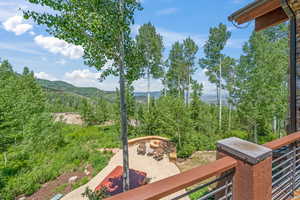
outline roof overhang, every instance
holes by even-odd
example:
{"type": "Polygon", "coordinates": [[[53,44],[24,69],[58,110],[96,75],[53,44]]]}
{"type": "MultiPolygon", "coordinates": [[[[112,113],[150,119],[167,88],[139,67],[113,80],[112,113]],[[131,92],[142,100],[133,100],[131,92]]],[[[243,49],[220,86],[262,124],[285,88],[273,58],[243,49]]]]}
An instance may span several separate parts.
{"type": "Polygon", "coordinates": [[[265,29],[271,26],[273,26],[281,23],[288,20],[289,19],[288,17],[284,11],[281,5],[281,0],[257,0],[252,3],[237,11],[231,15],[228,19],[240,25],[250,21],[255,20],[255,30],[257,31],[265,29]]]}

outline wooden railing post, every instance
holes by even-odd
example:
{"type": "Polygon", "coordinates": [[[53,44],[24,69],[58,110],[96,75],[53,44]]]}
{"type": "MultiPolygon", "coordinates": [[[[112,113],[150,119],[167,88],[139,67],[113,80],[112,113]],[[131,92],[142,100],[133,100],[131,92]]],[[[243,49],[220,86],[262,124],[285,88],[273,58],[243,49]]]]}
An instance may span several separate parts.
{"type": "Polygon", "coordinates": [[[217,143],[218,157],[229,156],[235,158],[237,161],[237,165],[234,177],[233,186],[233,200],[272,200],[272,150],[266,147],[233,137],[222,140],[217,143]]]}

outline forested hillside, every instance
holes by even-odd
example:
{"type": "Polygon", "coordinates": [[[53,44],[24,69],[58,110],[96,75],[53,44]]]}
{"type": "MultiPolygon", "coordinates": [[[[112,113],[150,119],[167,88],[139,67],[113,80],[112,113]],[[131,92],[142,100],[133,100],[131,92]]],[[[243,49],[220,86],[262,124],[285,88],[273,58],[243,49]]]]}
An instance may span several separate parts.
{"type": "Polygon", "coordinates": [[[12,67],[8,61],[3,61],[0,65],[0,166],[0,199],[6,199],[11,200],[21,194],[29,195],[36,191],[42,184],[57,177],[65,172],[76,170],[89,163],[94,167],[96,172],[102,169],[106,164],[111,154],[103,154],[96,151],[96,147],[118,147],[118,141],[117,131],[112,129],[104,131],[98,128],[83,128],[75,126],[69,126],[59,123],[54,123],[52,115],[50,111],[45,92],[37,83],[32,73],[26,67],[21,75],[14,72],[12,67]],[[85,145],[89,142],[90,146],[85,145]]]}
{"type": "MultiPolygon", "coordinates": [[[[63,81],[51,81],[43,79],[37,79],[38,84],[43,88],[45,89],[47,93],[49,93],[52,98],[57,95],[58,96],[66,96],[66,98],[72,98],[76,99],[82,97],[86,97],[90,99],[99,98],[103,98],[110,102],[115,102],[116,98],[116,92],[114,91],[105,91],[92,87],[77,87],[73,85],[63,81]]],[[[145,92],[134,92],[134,95],[137,101],[141,103],[146,103],[147,99],[147,93],[145,92]]],[[[150,92],[150,96],[156,99],[160,97],[162,92],[158,91],[153,91],[155,92],[150,92]]],[[[214,96],[209,96],[211,97],[205,98],[206,101],[206,99],[211,102],[215,101],[214,96]]]]}
{"type": "MultiPolygon", "coordinates": [[[[116,99],[116,92],[114,91],[103,91],[96,88],[90,87],[91,88],[81,87],[77,87],[73,85],[63,81],[51,81],[43,79],[37,79],[38,84],[44,88],[51,98],[55,98],[55,96],[60,97],[60,99],[67,98],[74,98],[74,101],[79,98],[86,97],[90,99],[93,98],[98,98],[102,97],[110,102],[114,102],[116,99]]],[[[134,92],[134,96],[137,101],[141,103],[146,103],[147,101],[147,92],[134,92]]],[[[212,94],[203,94],[201,97],[202,100],[207,103],[212,103],[216,104],[217,100],[216,95],[212,94]]],[[[150,97],[153,98],[158,99],[161,95],[162,97],[162,92],[160,91],[152,91],[154,92],[150,92],[150,97]]],[[[227,103],[227,99],[225,94],[224,100],[223,98],[224,103],[227,103]]]]}
{"type": "MultiPolygon", "coordinates": [[[[220,139],[234,136],[257,143],[264,143],[285,134],[287,114],[288,37],[287,24],[282,24],[258,33],[254,32],[243,46],[243,52],[238,59],[225,54],[224,50],[231,39],[231,33],[227,26],[221,23],[217,26],[210,28],[208,38],[204,46],[200,46],[190,37],[174,43],[164,57],[164,46],[162,38],[150,22],[140,27],[136,38],[130,36],[130,26],[133,21],[135,9],[141,9],[136,1],[127,1],[126,23],[119,22],[114,7],[106,10],[112,18],[98,28],[98,20],[104,18],[101,11],[91,15],[87,12],[82,12],[82,21],[72,21],[70,16],[62,16],[40,15],[34,12],[25,13],[27,17],[49,26],[50,33],[68,42],[83,46],[85,63],[103,72],[103,76],[116,75],[120,77],[120,88],[110,92],[92,88],[77,87],[62,81],[52,81],[36,79],[33,72],[26,67],[21,74],[16,73],[8,60],[1,60],[0,67],[0,199],[14,199],[20,195],[30,195],[36,191],[45,183],[56,178],[60,175],[69,172],[82,170],[83,166],[91,165],[96,173],[106,165],[111,155],[96,150],[100,148],[113,147],[126,149],[127,139],[142,136],[155,135],[168,137],[176,144],[178,157],[186,158],[196,151],[214,150],[216,141],[220,139]],[[84,126],[71,126],[53,121],[54,112],[78,112],[84,120],[84,126]],[[207,102],[203,100],[209,94],[203,94],[203,85],[197,77],[200,70],[204,71],[209,81],[216,89],[216,101],[207,102]],[[147,93],[135,93],[133,82],[142,78],[147,79],[147,93]],[[160,79],[164,90],[150,93],[151,79],[160,79]],[[105,71],[103,66],[109,59],[117,62],[105,71]],[[81,32],[67,28],[77,26],[91,29],[81,32]],[[204,55],[198,59],[200,47],[204,55]],[[124,40],[120,45],[120,34],[124,40]],[[124,145],[119,145],[121,137],[124,145]]],[[[63,13],[64,9],[70,9],[75,13],[94,8],[89,4],[85,4],[80,1],[74,1],[76,6],[59,1],[52,5],[53,1],[30,1],[51,6],[63,13]],[[76,7],[82,5],[82,10],[76,7]]],[[[115,6],[116,1],[109,1],[115,6]]]]}
{"type": "Polygon", "coordinates": [[[37,79],[37,82],[44,88],[51,91],[63,92],[67,93],[71,93],[79,95],[84,97],[93,98],[97,98],[102,97],[112,102],[113,101],[115,100],[116,96],[115,92],[111,91],[103,91],[96,88],[90,87],[76,87],[73,85],[63,81],[52,81],[41,79],[37,79]]]}

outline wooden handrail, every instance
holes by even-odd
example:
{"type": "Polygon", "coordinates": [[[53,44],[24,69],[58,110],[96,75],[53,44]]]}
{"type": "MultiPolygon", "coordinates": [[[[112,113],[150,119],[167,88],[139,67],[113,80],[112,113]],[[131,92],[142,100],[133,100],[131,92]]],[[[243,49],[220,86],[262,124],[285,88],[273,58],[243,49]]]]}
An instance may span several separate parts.
{"type": "Polygon", "coordinates": [[[286,145],[296,142],[298,140],[300,140],[300,132],[297,132],[286,136],[273,141],[269,142],[265,144],[264,145],[264,146],[269,148],[273,150],[275,150],[286,145]]]}
{"type": "Polygon", "coordinates": [[[237,161],[233,158],[227,156],[209,164],[195,168],[179,174],[175,175],[147,185],[113,196],[104,200],[157,200],[179,191],[196,184],[201,182],[211,177],[218,175],[231,169],[237,167],[237,161]]]}

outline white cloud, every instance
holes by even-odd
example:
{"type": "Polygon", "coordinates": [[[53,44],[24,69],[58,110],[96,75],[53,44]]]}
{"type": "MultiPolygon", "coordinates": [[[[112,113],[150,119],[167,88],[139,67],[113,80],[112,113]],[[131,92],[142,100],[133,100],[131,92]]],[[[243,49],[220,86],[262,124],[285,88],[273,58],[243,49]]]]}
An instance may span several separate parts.
{"type": "Polygon", "coordinates": [[[203,88],[203,94],[212,95],[214,95],[216,92],[216,86],[208,81],[209,80],[204,80],[203,82],[202,80],[203,88]]]}
{"type": "Polygon", "coordinates": [[[33,28],[33,26],[29,24],[23,23],[24,20],[22,16],[14,16],[9,18],[1,24],[3,25],[3,26],[6,31],[13,32],[17,35],[20,35],[25,33],[33,28]]]}
{"type": "Polygon", "coordinates": [[[56,61],[56,63],[62,65],[64,65],[68,62],[64,59],[59,59],[61,60],[56,61]]]}
{"type": "Polygon", "coordinates": [[[34,38],[35,43],[53,53],[58,53],[64,56],[68,57],[72,59],[78,59],[82,57],[84,52],[83,48],[81,46],[77,46],[72,44],[70,44],[64,41],[54,37],[48,37],[40,35],[39,35],[34,38]]]}
{"type": "Polygon", "coordinates": [[[160,16],[165,15],[170,15],[175,13],[179,11],[178,10],[177,8],[165,8],[167,9],[163,9],[156,12],[156,15],[160,16]]]}
{"type": "MultiPolygon", "coordinates": [[[[63,80],[74,85],[81,87],[95,87],[103,90],[110,91],[114,90],[119,87],[118,77],[113,77],[111,76],[101,82],[98,80],[101,76],[101,72],[96,72],[92,71],[89,69],[78,69],[70,72],[66,72],[63,77],[63,80]]],[[[145,79],[141,79],[134,82],[133,85],[135,89],[135,91],[143,92],[147,91],[147,80],[145,79]]],[[[151,80],[151,91],[159,91],[163,88],[161,81],[159,80],[151,80]]],[[[110,66],[111,62],[107,62],[109,63],[103,67],[106,68],[110,66]]]]}
{"type": "Polygon", "coordinates": [[[4,2],[0,2],[0,21],[2,21],[2,22],[6,20],[11,17],[18,15],[16,14],[21,14],[20,10],[17,9],[21,7],[21,5],[19,3],[11,1],[8,1],[4,2]]]}
{"type": "Polygon", "coordinates": [[[51,81],[58,80],[55,76],[48,74],[45,72],[37,72],[39,73],[34,73],[34,75],[36,78],[50,80],[51,81]]]}
{"type": "Polygon", "coordinates": [[[103,90],[110,91],[115,90],[118,85],[118,79],[116,78],[109,77],[101,83],[98,79],[100,78],[101,72],[94,72],[88,69],[79,69],[70,72],[66,72],[64,75],[63,81],[70,83],[79,87],[95,87],[103,90]]]}
{"type": "Polygon", "coordinates": [[[202,69],[198,70],[193,76],[193,79],[198,81],[198,82],[203,84],[203,94],[210,95],[215,95],[216,91],[216,89],[215,85],[209,82],[208,78],[205,73],[208,70],[204,69],[202,69]]]}
{"type": "Polygon", "coordinates": [[[29,34],[33,36],[37,34],[36,33],[32,31],[30,31],[29,34]]]}
{"type": "Polygon", "coordinates": [[[12,13],[12,10],[8,10],[4,9],[0,6],[0,21],[3,21],[9,18],[9,17],[13,17],[11,16],[15,15],[16,11],[14,9],[12,13]]]}
{"type": "MultiPolygon", "coordinates": [[[[182,41],[188,37],[191,37],[200,47],[203,46],[207,38],[207,36],[198,34],[188,33],[177,32],[171,31],[161,28],[157,27],[159,28],[156,28],[157,32],[163,37],[164,43],[166,47],[170,47],[177,41],[182,41]]],[[[135,25],[133,26],[132,27],[132,33],[137,36],[140,25],[135,25]]]]}
{"type": "MultiPolygon", "coordinates": [[[[136,81],[134,81],[133,85],[135,89],[135,91],[140,92],[146,92],[147,90],[147,79],[140,79],[136,81]]],[[[150,91],[160,91],[164,88],[163,87],[161,80],[157,79],[151,79],[150,91]]]]}
{"type": "Polygon", "coordinates": [[[16,43],[8,42],[0,42],[0,49],[4,49],[6,50],[19,52],[29,54],[40,55],[44,55],[40,51],[34,50],[34,45],[30,44],[32,43],[20,42],[16,43]]]}
{"type": "MultiPolygon", "coordinates": [[[[92,87],[96,87],[105,90],[114,90],[116,87],[115,81],[117,84],[117,80],[115,77],[112,81],[111,79],[112,84],[109,84],[107,80],[100,82],[99,79],[101,75],[101,72],[97,71],[97,72],[92,71],[89,69],[78,69],[70,72],[66,72],[64,75],[64,80],[72,84],[83,87],[84,86],[92,87]]],[[[103,66],[102,71],[106,70],[112,67],[113,63],[113,61],[109,61],[103,66]]]]}
{"type": "MultiPolygon", "coordinates": [[[[162,36],[164,41],[164,45],[167,47],[171,47],[176,41],[180,41],[180,42],[189,37],[190,37],[196,42],[200,49],[203,46],[208,38],[208,36],[206,35],[196,34],[192,33],[178,32],[168,30],[163,28],[157,27],[156,29],[158,33],[162,36]]],[[[228,48],[242,48],[243,44],[248,40],[246,39],[240,39],[236,38],[238,39],[229,39],[226,46],[228,48]]],[[[135,25],[131,27],[131,28],[133,35],[137,35],[138,33],[138,31],[141,25],[135,25]]],[[[232,30],[235,29],[232,27],[228,27],[232,30]]]]}
{"type": "Polygon", "coordinates": [[[164,29],[158,28],[157,30],[163,37],[165,44],[167,47],[171,47],[174,42],[178,41],[182,41],[187,38],[190,37],[197,43],[200,47],[203,46],[206,40],[206,37],[202,35],[195,34],[189,33],[182,33],[169,31],[164,29]]]}
{"type": "Polygon", "coordinates": [[[37,11],[42,13],[46,12],[50,12],[51,14],[51,10],[49,7],[33,4],[26,0],[0,0],[0,21],[2,22],[13,16],[18,15],[22,15],[22,10],[28,10],[37,11]]]}
{"type": "Polygon", "coordinates": [[[92,79],[96,79],[96,80],[100,77],[100,73],[98,72],[93,72],[88,69],[84,69],[82,70],[75,70],[71,72],[67,72],[66,71],[65,76],[67,79],[78,80],[82,81],[88,79],[88,80],[92,79]]]}
{"type": "MultiPolygon", "coordinates": [[[[117,88],[119,88],[118,78],[114,77],[108,77],[104,82],[99,82],[98,78],[99,78],[102,72],[94,72],[89,69],[78,69],[68,72],[66,72],[62,78],[58,78],[53,75],[49,74],[45,72],[39,72],[34,74],[36,78],[44,79],[53,81],[56,80],[62,80],[69,83],[79,87],[95,87],[107,91],[113,91],[117,88]]],[[[208,81],[205,75],[203,70],[196,74],[194,78],[204,85],[204,94],[213,95],[215,94],[215,86],[208,81]]],[[[147,79],[139,79],[139,80],[132,82],[136,92],[147,92],[147,79]]],[[[163,86],[160,79],[151,79],[151,84],[150,91],[161,91],[163,88],[163,86]]]]}
{"type": "Polygon", "coordinates": [[[235,4],[239,4],[244,2],[246,0],[233,0],[231,1],[235,4]]]}
{"type": "Polygon", "coordinates": [[[246,39],[229,39],[226,46],[228,48],[236,48],[241,49],[246,41],[248,40],[246,39]]]}
{"type": "Polygon", "coordinates": [[[15,6],[16,4],[17,3],[11,2],[0,2],[0,6],[15,6]]]}

